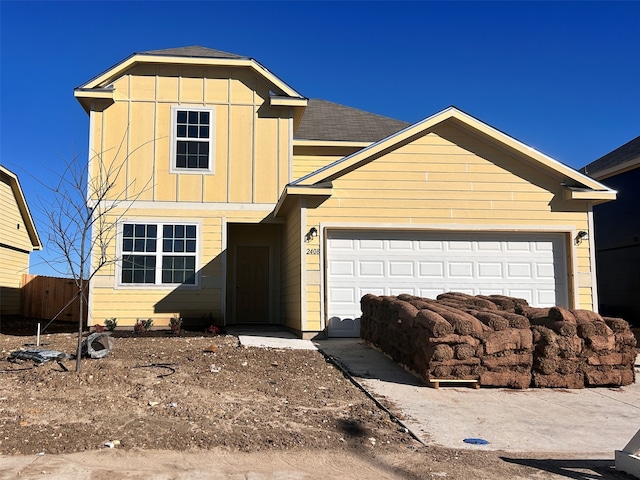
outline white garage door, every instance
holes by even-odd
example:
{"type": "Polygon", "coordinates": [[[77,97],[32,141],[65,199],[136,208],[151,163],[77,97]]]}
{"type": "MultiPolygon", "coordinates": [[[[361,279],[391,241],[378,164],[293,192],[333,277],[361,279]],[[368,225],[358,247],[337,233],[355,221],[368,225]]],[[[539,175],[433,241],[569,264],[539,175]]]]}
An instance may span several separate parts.
{"type": "Polygon", "coordinates": [[[522,233],[430,232],[403,231],[329,230],[327,237],[327,306],[329,335],[334,337],[359,336],[360,297],[368,293],[379,295],[398,295],[403,293],[432,298],[441,293],[455,291],[476,295],[499,294],[524,298],[533,306],[568,305],[567,264],[563,234],[522,233]]]}

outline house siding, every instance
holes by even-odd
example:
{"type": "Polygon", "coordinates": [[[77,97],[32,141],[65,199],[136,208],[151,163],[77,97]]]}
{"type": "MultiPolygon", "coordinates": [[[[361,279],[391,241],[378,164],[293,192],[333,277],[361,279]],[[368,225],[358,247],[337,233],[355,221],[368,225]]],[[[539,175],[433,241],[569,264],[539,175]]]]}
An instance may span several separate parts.
{"type": "Polygon", "coordinates": [[[0,243],[12,247],[29,252],[33,250],[33,246],[12,189],[8,182],[8,177],[5,182],[5,176],[0,174],[2,181],[0,181],[0,204],[2,207],[2,215],[0,215],[0,243]]]}
{"type": "Polygon", "coordinates": [[[28,273],[29,261],[29,253],[13,250],[0,245],[0,315],[19,315],[21,311],[21,299],[20,295],[21,277],[23,273],[28,273]]]}
{"type": "MultiPolygon", "coordinates": [[[[112,214],[138,223],[198,223],[200,285],[175,288],[118,285],[119,269],[110,264],[91,282],[90,325],[115,316],[121,326],[132,326],[138,318],[153,318],[156,326],[166,326],[172,316],[212,318],[226,325],[246,316],[235,314],[249,302],[234,304],[236,298],[246,299],[248,288],[240,294],[236,291],[239,265],[246,274],[254,265],[264,266],[264,255],[254,262],[236,263],[237,247],[270,247],[269,323],[284,325],[305,337],[325,330],[325,261],[326,229],[335,228],[397,229],[472,232],[556,232],[566,240],[569,305],[579,308],[593,308],[595,274],[591,265],[593,240],[574,243],[576,232],[589,229],[591,203],[613,198],[613,192],[585,178],[456,109],[448,109],[365,148],[360,141],[332,141],[327,133],[294,138],[306,100],[274,77],[243,61],[220,62],[215,56],[197,65],[177,57],[170,59],[139,56],[126,61],[75,92],[84,108],[90,111],[90,171],[95,179],[105,169],[118,172],[109,200],[132,200],[112,214]],[[212,152],[208,172],[172,168],[172,122],[176,106],[211,110],[212,152]],[[585,191],[568,195],[589,200],[567,199],[566,185],[585,187],[585,191]],[[314,227],[320,234],[306,241],[305,234],[314,227]],[[308,138],[330,138],[320,142],[308,138]]],[[[119,251],[114,240],[108,253],[115,259],[119,251]]],[[[252,317],[266,323],[262,311],[252,317]]],[[[315,128],[323,130],[323,118],[315,128]]]]}
{"type": "MultiPolygon", "coordinates": [[[[441,127],[419,138],[334,180],[332,196],[320,206],[307,212],[307,228],[319,225],[361,225],[367,228],[429,228],[447,230],[452,228],[515,231],[520,229],[546,231],[566,231],[569,256],[567,267],[571,278],[575,272],[579,277],[575,283],[569,278],[571,300],[576,308],[592,308],[591,268],[588,241],[574,247],[568,236],[573,232],[588,228],[588,204],[579,202],[564,202],[561,184],[558,180],[516,158],[456,128],[441,127]]],[[[308,318],[320,317],[320,302],[308,302],[308,318]]],[[[306,262],[307,273],[321,270],[319,258],[310,257],[306,262]]],[[[306,290],[310,298],[320,298],[319,290],[309,285],[306,290]]]]}
{"type": "MultiPolygon", "coordinates": [[[[91,162],[93,175],[97,176],[101,165],[117,169],[123,165],[112,192],[111,200],[136,200],[124,218],[141,221],[197,220],[201,226],[201,285],[194,289],[118,287],[115,266],[103,269],[93,282],[89,314],[91,323],[100,323],[106,318],[117,317],[120,326],[134,325],[136,318],[153,318],[156,326],[168,325],[171,316],[196,317],[212,315],[216,321],[228,320],[228,301],[225,297],[225,222],[256,224],[266,220],[291,176],[289,139],[292,135],[289,108],[273,109],[269,107],[269,84],[247,69],[152,64],[135,66],[113,82],[115,102],[107,107],[93,106],[90,143],[93,149],[91,162]],[[213,109],[212,132],[213,138],[212,173],[171,172],[172,106],[179,105],[213,109]]],[[[110,247],[110,254],[116,258],[115,241],[110,247]]],[[[292,316],[299,321],[300,313],[292,316]]]]}
{"type": "MultiPolygon", "coordinates": [[[[115,90],[115,103],[105,108],[96,108],[94,112],[94,126],[91,141],[94,150],[90,155],[100,157],[106,165],[124,165],[124,172],[118,178],[114,194],[126,193],[126,197],[144,200],[167,201],[254,203],[275,203],[281,191],[289,180],[289,149],[284,147],[290,136],[289,109],[273,109],[268,107],[269,86],[252,74],[238,70],[208,68],[143,65],[134,68],[113,83],[115,90]],[[171,106],[178,105],[214,108],[213,174],[171,172],[171,106]]],[[[93,162],[95,176],[99,162],[93,162]]]]}
{"type": "MultiPolygon", "coordinates": [[[[190,288],[182,288],[155,286],[119,286],[117,276],[118,270],[115,264],[111,264],[101,270],[91,283],[90,313],[90,325],[103,322],[105,318],[117,317],[119,326],[133,326],[137,318],[154,318],[154,326],[167,326],[171,317],[200,318],[212,316],[216,323],[221,324],[228,320],[223,299],[226,274],[226,246],[224,242],[224,229],[226,224],[234,223],[258,224],[265,219],[265,211],[212,211],[204,206],[200,208],[182,209],[178,205],[164,210],[160,204],[157,208],[131,209],[124,213],[124,220],[142,223],[149,222],[167,222],[184,223],[195,222],[201,225],[199,266],[200,270],[200,283],[198,287],[190,288]]],[[[116,242],[112,242],[108,254],[112,259],[117,257],[116,242]]],[[[114,210],[114,218],[119,214],[114,210]]]]}
{"type": "Polygon", "coordinates": [[[344,157],[352,154],[361,149],[357,147],[323,146],[298,146],[294,145],[293,150],[293,180],[298,179],[344,157]]]}
{"type": "Polygon", "coordinates": [[[302,258],[301,254],[302,250],[301,241],[302,231],[300,199],[288,210],[281,240],[281,252],[282,256],[281,271],[281,308],[284,324],[288,327],[298,331],[302,329],[302,258]]]}
{"type": "Polygon", "coordinates": [[[0,172],[0,202],[2,213],[0,217],[0,315],[19,315],[21,306],[20,295],[21,277],[23,273],[28,273],[29,263],[29,253],[34,249],[13,191],[6,175],[0,172]]]}
{"type": "Polygon", "coordinates": [[[640,167],[607,177],[603,182],[618,191],[618,199],[614,202],[594,207],[595,238],[600,307],[602,314],[621,317],[635,325],[640,327],[640,307],[637,298],[640,287],[640,195],[636,187],[640,184],[640,167]]]}

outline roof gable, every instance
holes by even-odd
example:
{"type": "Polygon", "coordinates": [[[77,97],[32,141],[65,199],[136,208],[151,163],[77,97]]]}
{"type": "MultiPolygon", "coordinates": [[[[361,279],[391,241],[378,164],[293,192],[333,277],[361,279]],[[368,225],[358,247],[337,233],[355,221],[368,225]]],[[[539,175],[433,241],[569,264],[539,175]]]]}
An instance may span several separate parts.
{"type": "Polygon", "coordinates": [[[91,98],[113,101],[114,90],[111,84],[117,79],[126,74],[128,70],[136,65],[148,63],[156,64],[197,65],[211,66],[240,67],[248,68],[267,81],[277,95],[307,101],[304,97],[254,59],[247,57],[199,46],[191,46],[171,49],[147,51],[133,54],[75,89],[74,95],[88,112],[91,98]]]}
{"type": "Polygon", "coordinates": [[[570,198],[591,199],[588,192],[600,192],[600,195],[592,195],[594,200],[607,200],[615,198],[615,192],[598,182],[514,139],[504,133],[453,107],[448,108],[379,141],[355,153],[330,164],[295,181],[292,185],[314,185],[329,182],[400,147],[413,139],[426,134],[445,122],[452,122],[454,125],[492,142],[502,148],[558,177],[570,191],[570,198]]]}
{"type": "Polygon", "coordinates": [[[10,186],[17,204],[25,226],[29,235],[30,240],[34,250],[41,250],[43,246],[41,242],[24,196],[17,176],[12,172],[1,165],[0,166],[0,173],[7,177],[10,186]]]}

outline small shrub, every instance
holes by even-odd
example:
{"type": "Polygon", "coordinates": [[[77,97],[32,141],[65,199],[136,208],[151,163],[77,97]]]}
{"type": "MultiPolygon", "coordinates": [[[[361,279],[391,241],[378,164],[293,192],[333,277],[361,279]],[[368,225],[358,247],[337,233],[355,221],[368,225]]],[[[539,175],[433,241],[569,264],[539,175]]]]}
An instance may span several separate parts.
{"type": "Polygon", "coordinates": [[[181,317],[175,316],[170,319],[170,328],[173,334],[179,334],[182,326],[183,320],[181,317]]]}
{"type": "Polygon", "coordinates": [[[117,320],[114,316],[113,318],[109,318],[105,319],[104,323],[105,327],[107,330],[112,332],[116,329],[117,325],[117,320]]]}
{"type": "Polygon", "coordinates": [[[98,324],[97,324],[93,326],[93,328],[94,332],[101,333],[105,331],[105,326],[98,324]]]}
{"type": "Polygon", "coordinates": [[[149,318],[150,319],[138,319],[136,320],[136,324],[134,326],[134,333],[138,334],[143,333],[148,331],[152,328],[153,324],[153,319],[149,318]]]}
{"type": "Polygon", "coordinates": [[[220,328],[214,325],[210,325],[205,331],[207,333],[215,335],[219,335],[221,333],[220,328]]]}

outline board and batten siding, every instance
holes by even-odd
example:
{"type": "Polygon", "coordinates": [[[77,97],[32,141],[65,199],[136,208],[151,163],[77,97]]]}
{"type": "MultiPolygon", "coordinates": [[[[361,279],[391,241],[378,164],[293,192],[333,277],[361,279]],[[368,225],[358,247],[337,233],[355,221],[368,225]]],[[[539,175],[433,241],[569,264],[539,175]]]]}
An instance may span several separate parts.
{"type": "Polygon", "coordinates": [[[273,108],[268,107],[269,85],[247,70],[210,67],[139,65],[114,82],[115,102],[105,108],[92,111],[91,153],[94,175],[101,159],[107,165],[125,165],[113,193],[142,200],[167,201],[253,203],[275,203],[284,187],[290,180],[290,111],[285,108],[273,108]],[[171,107],[177,105],[213,108],[212,129],[214,137],[213,150],[213,173],[171,173],[171,107]]]}
{"type": "MultiPolygon", "coordinates": [[[[226,276],[224,251],[226,247],[224,230],[226,223],[259,224],[269,212],[261,211],[216,210],[208,209],[203,205],[199,210],[192,204],[190,209],[175,206],[163,209],[162,205],[145,209],[133,208],[127,211],[124,216],[125,221],[142,223],[153,222],[197,223],[201,224],[199,241],[200,253],[198,259],[200,271],[200,286],[194,288],[119,286],[116,277],[118,270],[114,264],[109,265],[101,270],[91,283],[90,313],[90,324],[102,324],[105,318],[117,317],[119,326],[133,326],[137,318],[154,318],[154,326],[167,326],[171,317],[176,316],[199,318],[211,314],[216,321],[224,318],[224,284],[226,276]]],[[[112,258],[117,258],[116,240],[109,246],[108,255],[112,258]]]]}
{"type": "MultiPolygon", "coordinates": [[[[372,229],[393,228],[394,224],[410,229],[431,228],[444,230],[485,229],[491,231],[565,231],[568,235],[573,231],[588,230],[588,205],[584,202],[567,202],[563,199],[562,186],[558,179],[460,130],[448,126],[442,127],[333,180],[333,195],[319,207],[307,210],[307,227],[322,225],[361,226],[372,229]]],[[[575,246],[567,235],[567,265],[570,277],[574,271],[578,274],[578,292],[569,291],[571,299],[577,296],[577,308],[592,309],[591,267],[588,241],[575,246]]],[[[306,264],[307,272],[317,272],[321,269],[320,256],[308,256],[306,264]]],[[[307,302],[308,318],[320,318],[320,302],[307,302]]],[[[307,295],[317,295],[315,286],[307,285],[307,295]]]]}

